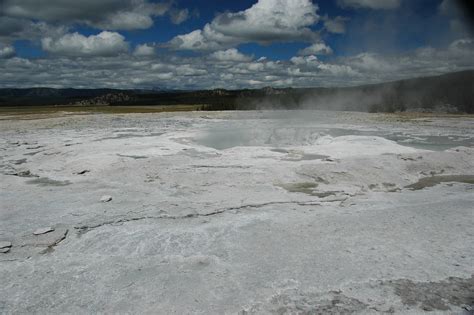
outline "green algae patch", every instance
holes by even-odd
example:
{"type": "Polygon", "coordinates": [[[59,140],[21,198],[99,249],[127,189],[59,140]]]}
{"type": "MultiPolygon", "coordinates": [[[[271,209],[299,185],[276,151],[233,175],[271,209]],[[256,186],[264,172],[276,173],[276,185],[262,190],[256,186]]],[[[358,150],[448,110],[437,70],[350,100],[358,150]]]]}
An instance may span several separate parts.
{"type": "Polygon", "coordinates": [[[314,190],[318,185],[318,184],[311,182],[301,182],[297,183],[293,183],[285,184],[278,185],[283,188],[289,192],[305,193],[306,194],[312,195],[314,191],[314,190]]]}
{"type": "Polygon", "coordinates": [[[61,181],[55,180],[45,177],[42,177],[30,180],[29,180],[25,183],[29,184],[33,184],[41,186],[66,186],[71,184],[71,182],[66,180],[67,181],[61,181]]]}

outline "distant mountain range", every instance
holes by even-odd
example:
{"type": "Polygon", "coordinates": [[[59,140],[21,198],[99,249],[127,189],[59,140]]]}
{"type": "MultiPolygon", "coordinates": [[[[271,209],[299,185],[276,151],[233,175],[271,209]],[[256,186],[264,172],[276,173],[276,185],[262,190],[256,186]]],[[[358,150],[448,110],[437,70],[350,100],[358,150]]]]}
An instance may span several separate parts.
{"type": "Polygon", "coordinates": [[[284,88],[280,89],[268,87],[260,89],[227,90],[221,89],[194,91],[125,90],[105,89],[64,89],[42,88],[8,89],[0,89],[0,106],[35,106],[58,105],[93,106],[106,105],[110,106],[131,105],[201,105],[204,110],[218,110],[235,109],[239,110],[254,109],[295,109],[300,108],[311,109],[348,110],[379,112],[387,112],[411,110],[415,111],[437,111],[474,113],[474,69],[437,76],[417,78],[384,83],[351,87],[323,88],[284,88]]]}

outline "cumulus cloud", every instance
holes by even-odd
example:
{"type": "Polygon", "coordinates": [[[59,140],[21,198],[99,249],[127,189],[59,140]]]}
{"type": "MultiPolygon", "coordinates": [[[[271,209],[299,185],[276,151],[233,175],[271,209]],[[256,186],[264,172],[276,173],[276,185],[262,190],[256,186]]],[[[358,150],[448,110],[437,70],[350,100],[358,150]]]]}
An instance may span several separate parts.
{"type": "Polygon", "coordinates": [[[87,37],[78,33],[66,34],[64,36],[57,38],[46,37],[41,42],[44,50],[54,54],[73,57],[92,56],[114,56],[128,51],[129,46],[124,37],[118,33],[114,32],[103,31],[97,35],[92,35],[87,37]]]}
{"type": "Polygon", "coordinates": [[[206,24],[202,30],[196,30],[190,33],[177,36],[168,43],[168,46],[174,49],[191,50],[218,50],[235,46],[242,43],[253,42],[265,44],[276,42],[305,41],[315,41],[319,36],[309,28],[319,20],[319,15],[317,14],[318,6],[309,0],[294,0],[290,1],[282,0],[260,0],[247,10],[232,13],[232,12],[220,14],[210,23],[206,24]]]}
{"type": "Polygon", "coordinates": [[[377,10],[378,9],[388,10],[389,9],[395,9],[399,7],[400,5],[400,0],[338,0],[338,3],[341,7],[346,8],[350,7],[355,8],[365,8],[377,10]]]}
{"type": "Polygon", "coordinates": [[[141,45],[137,45],[133,53],[134,56],[141,57],[147,57],[152,56],[155,54],[155,50],[154,47],[150,46],[147,44],[143,44],[141,45]]]}
{"type": "Polygon", "coordinates": [[[333,50],[328,46],[324,43],[320,42],[319,43],[315,43],[310,46],[303,49],[298,52],[299,55],[325,55],[332,54],[333,50]]]}
{"type": "Polygon", "coordinates": [[[231,49],[213,52],[209,57],[214,60],[228,62],[226,61],[243,62],[252,60],[252,57],[245,55],[241,53],[236,49],[235,48],[231,48],[231,49]]]}
{"type": "MultiPolygon", "coordinates": [[[[175,37],[165,46],[173,49],[180,50],[208,51],[223,49],[227,46],[233,46],[228,44],[220,43],[216,41],[209,40],[208,38],[203,35],[203,31],[199,30],[195,30],[187,34],[179,35],[175,37]]],[[[205,25],[205,29],[209,29],[209,25],[205,25]]]]}
{"type": "Polygon", "coordinates": [[[170,9],[170,3],[153,3],[146,0],[83,0],[79,1],[75,0],[48,0],[47,5],[43,1],[33,0],[3,0],[0,14],[9,17],[38,20],[48,22],[57,22],[65,24],[77,23],[84,24],[101,29],[116,30],[121,30],[144,29],[149,28],[153,23],[152,17],[164,15],[170,9]]]}
{"type": "Polygon", "coordinates": [[[7,45],[2,45],[0,42],[0,58],[10,58],[14,56],[15,54],[15,50],[13,46],[7,45]]]}

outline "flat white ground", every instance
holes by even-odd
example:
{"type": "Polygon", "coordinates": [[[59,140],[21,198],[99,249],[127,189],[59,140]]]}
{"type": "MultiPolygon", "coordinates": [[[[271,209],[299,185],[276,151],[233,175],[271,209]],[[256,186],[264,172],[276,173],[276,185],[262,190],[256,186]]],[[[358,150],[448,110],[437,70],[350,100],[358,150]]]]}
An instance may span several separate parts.
{"type": "Polygon", "coordinates": [[[474,307],[474,121],[472,117],[434,117],[410,119],[393,115],[314,111],[277,111],[273,112],[204,112],[163,114],[73,114],[0,117],[0,243],[5,253],[0,253],[0,313],[153,313],[248,314],[377,313],[381,312],[412,313],[431,311],[449,314],[467,312],[474,307]],[[53,228],[53,232],[37,235],[32,233],[43,228],[53,228]],[[113,198],[109,202],[100,201],[105,195],[113,198]]]}

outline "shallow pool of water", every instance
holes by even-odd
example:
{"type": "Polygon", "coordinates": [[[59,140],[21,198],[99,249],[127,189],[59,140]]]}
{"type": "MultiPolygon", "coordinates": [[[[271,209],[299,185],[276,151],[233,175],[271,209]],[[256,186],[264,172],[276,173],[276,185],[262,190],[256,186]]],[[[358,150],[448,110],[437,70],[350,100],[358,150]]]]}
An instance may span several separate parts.
{"type": "Polygon", "coordinates": [[[276,148],[299,146],[314,145],[324,136],[336,137],[352,135],[367,136],[376,136],[385,138],[396,142],[401,145],[421,149],[440,151],[459,146],[474,146],[474,139],[468,136],[450,135],[422,135],[406,132],[383,130],[363,130],[339,128],[328,128],[315,126],[281,125],[262,124],[262,126],[257,126],[253,124],[245,125],[233,122],[225,125],[221,124],[214,126],[195,138],[194,141],[201,145],[221,150],[239,146],[264,146],[276,148]]]}

